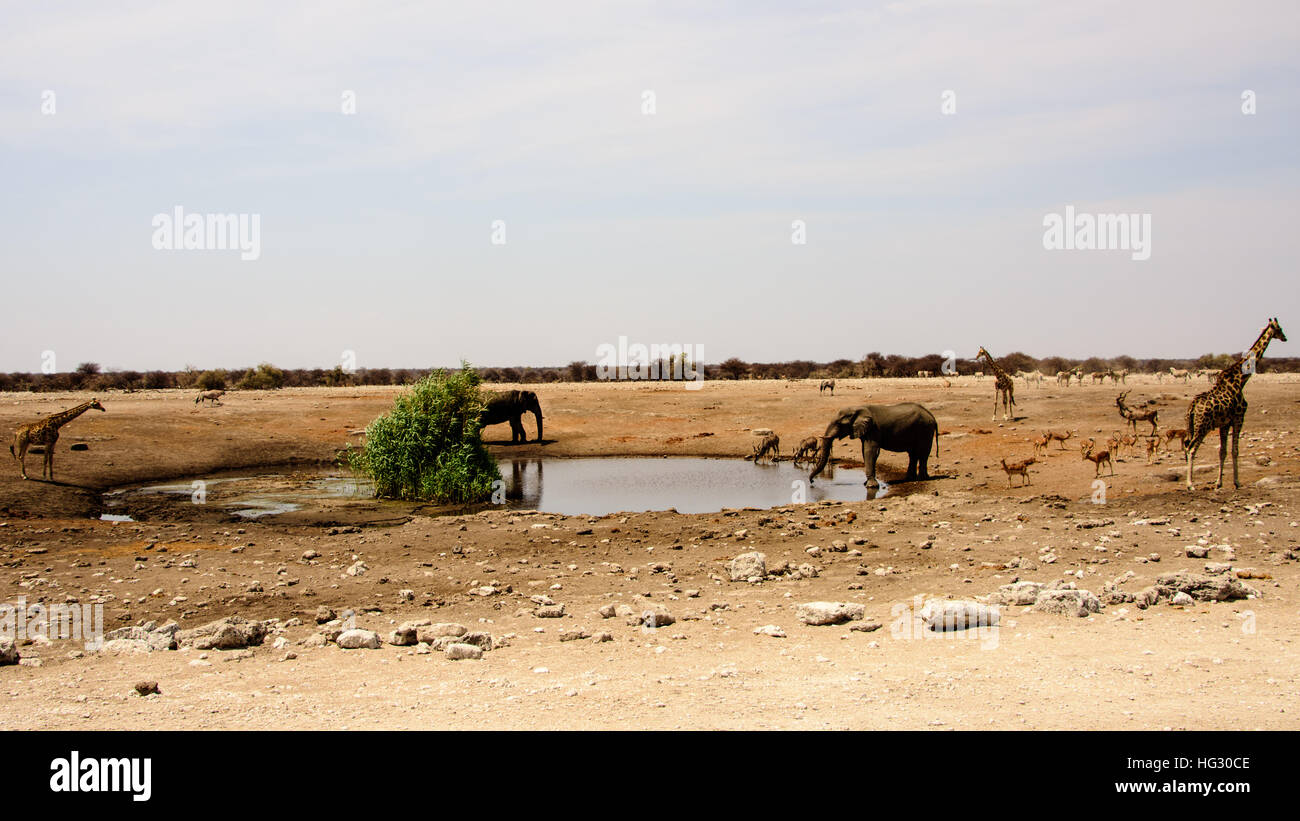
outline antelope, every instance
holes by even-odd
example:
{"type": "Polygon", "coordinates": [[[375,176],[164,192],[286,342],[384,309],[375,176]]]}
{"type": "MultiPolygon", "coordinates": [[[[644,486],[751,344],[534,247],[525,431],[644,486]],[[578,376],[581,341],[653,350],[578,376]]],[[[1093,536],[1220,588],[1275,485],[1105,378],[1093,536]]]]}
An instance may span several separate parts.
{"type": "Polygon", "coordinates": [[[1036,437],[1032,437],[1028,440],[1033,448],[1035,458],[1039,456],[1041,452],[1045,452],[1052,438],[1050,433],[1045,433],[1035,438],[1036,437]]]}
{"type": "Polygon", "coordinates": [[[765,455],[769,455],[773,461],[779,460],[779,437],[774,433],[768,433],[762,437],[758,443],[754,445],[754,449],[753,458],[756,463],[762,459],[765,455]]]}
{"type": "Polygon", "coordinates": [[[831,379],[821,381],[819,388],[819,394],[826,390],[830,390],[832,397],[834,394],[835,384],[835,380],[831,379]]]}
{"type": "Polygon", "coordinates": [[[1067,430],[1064,434],[1059,434],[1049,431],[1046,434],[1053,440],[1057,441],[1060,445],[1060,450],[1065,450],[1065,442],[1072,437],[1073,433],[1067,430]]]}
{"type": "Polygon", "coordinates": [[[1187,437],[1188,433],[1187,429],[1175,429],[1171,428],[1165,430],[1164,437],[1164,447],[1167,448],[1174,438],[1180,439],[1180,448],[1187,437]]]}
{"type": "Polygon", "coordinates": [[[815,459],[819,443],[817,437],[807,437],[801,440],[791,461],[798,462],[803,461],[806,459],[815,459]]]}
{"type": "Polygon", "coordinates": [[[225,392],[224,390],[209,390],[200,393],[195,400],[195,404],[200,404],[205,400],[211,400],[214,404],[218,403],[225,392]]]}
{"type": "Polygon", "coordinates": [[[1150,422],[1152,426],[1151,435],[1157,434],[1158,409],[1153,408],[1142,410],[1136,410],[1128,407],[1124,400],[1131,391],[1126,391],[1118,395],[1116,402],[1120,415],[1129,422],[1132,431],[1135,435],[1138,421],[1150,422]]]}
{"type": "Polygon", "coordinates": [[[1001,462],[1002,469],[1007,473],[1008,487],[1012,487],[1011,478],[1013,474],[1021,475],[1024,479],[1024,483],[1020,486],[1025,486],[1031,483],[1028,474],[1028,467],[1036,462],[1035,458],[1031,457],[1027,459],[1008,463],[1006,457],[1002,457],[1001,462]]]}
{"type": "Polygon", "coordinates": [[[1150,465],[1152,457],[1159,447],[1160,443],[1160,437],[1148,437],[1146,441],[1146,448],[1147,464],[1150,465]]]}
{"type": "Polygon", "coordinates": [[[1110,452],[1105,450],[1094,453],[1095,442],[1090,437],[1081,447],[1081,453],[1084,460],[1092,461],[1096,465],[1095,477],[1100,476],[1100,467],[1103,462],[1110,467],[1110,475],[1114,475],[1114,470],[1110,452]]]}
{"type": "Polygon", "coordinates": [[[1186,382],[1190,382],[1191,376],[1190,372],[1187,370],[1180,370],[1172,367],[1168,370],[1174,379],[1181,379],[1186,382]]]}

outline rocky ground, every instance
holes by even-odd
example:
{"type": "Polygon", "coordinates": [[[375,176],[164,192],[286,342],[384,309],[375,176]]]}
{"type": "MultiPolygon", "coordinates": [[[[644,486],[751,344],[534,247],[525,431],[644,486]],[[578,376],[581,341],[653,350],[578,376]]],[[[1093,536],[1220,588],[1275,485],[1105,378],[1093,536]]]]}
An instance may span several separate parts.
{"type": "MultiPolygon", "coordinates": [[[[1119,426],[1111,387],[1017,388],[1020,420],[991,422],[992,381],[882,380],[840,384],[838,397],[819,396],[814,383],[707,383],[702,391],[651,385],[542,385],[548,443],[498,450],[550,456],[693,454],[742,456],[756,427],[773,428],[786,444],[818,432],[840,405],[917,400],[934,410],[943,432],[936,479],[878,499],[693,515],[653,512],[592,517],[494,510],[448,515],[362,502],[317,521],[274,517],[247,523],[195,505],[137,522],[100,522],[101,492],[127,484],[204,475],[225,469],[326,461],[391,400],[391,389],[329,389],[230,394],[219,408],[195,408],[191,395],[169,392],[101,397],[108,411],[71,422],[59,442],[57,483],[19,481],[15,464],[0,479],[0,602],[102,604],[108,641],[97,653],[74,641],[32,639],[0,652],[0,728],[940,728],[1296,728],[1297,551],[1297,381],[1264,373],[1251,379],[1240,489],[1213,490],[1217,442],[1202,450],[1195,493],[1176,481],[1177,456],[1122,455],[1101,491],[1073,440],[1031,466],[1031,486],[1009,488],[998,459],[1030,455],[1026,439],[1047,428],[1103,439],[1119,426]],[[922,615],[944,621],[934,602],[969,602],[948,617],[970,621],[970,630],[931,630],[922,615]]],[[[1128,401],[1154,399],[1164,428],[1177,425],[1196,386],[1138,382],[1128,401]]],[[[0,395],[0,421],[6,428],[82,400],[83,396],[0,395]]],[[[884,456],[886,479],[906,465],[884,456]]],[[[857,454],[845,443],[835,453],[847,462],[857,454]]],[[[494,443],[509,429],[488,429],[494,443]]]]}

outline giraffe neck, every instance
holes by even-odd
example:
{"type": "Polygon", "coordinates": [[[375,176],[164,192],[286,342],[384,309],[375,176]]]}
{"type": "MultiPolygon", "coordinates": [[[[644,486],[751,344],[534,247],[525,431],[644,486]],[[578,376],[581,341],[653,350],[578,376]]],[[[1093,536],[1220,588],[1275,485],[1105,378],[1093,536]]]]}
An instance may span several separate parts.
{"type": "Polygon", "coordinates": [[[996,375],[1005,376],[1005,372],[1001,369],[993,359],[990,353],[985,350],[983,357],[986,362],[996,375]]]}
{"type": "Polygon", "coordinates": [[[57,428],[62,426],[69,422],[88,410],[92,407],[93,402],[87,402],[72,408],[52,415],[47,419],[47,423],[57,428]]]}
{"type": "Polygon", "coordinates": [[[1222,371],[1216,381],[1216,388],[1233,391],[1239,394],[1262,358],[1273,336],[1273,329],[1271,325],[1264,329],[1260,336],[1244,356],[1222,371]]]}

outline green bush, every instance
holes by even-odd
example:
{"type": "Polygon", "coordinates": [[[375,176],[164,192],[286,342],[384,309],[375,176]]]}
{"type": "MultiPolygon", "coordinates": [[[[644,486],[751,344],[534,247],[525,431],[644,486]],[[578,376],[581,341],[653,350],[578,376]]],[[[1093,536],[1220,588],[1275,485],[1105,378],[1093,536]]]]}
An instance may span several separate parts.
{"type": "Polygon", "coordinates": [[[268,390],[281,388],[285,381],[285,373],[270,363],[261,363],[254,369],[250,369],[243,374],[236,387],[243,390],[268,390]]]}
{"type": "Polygon", "coordinates": [[[492,493],[493,483],[501,478],[498,468],[481,438],[479,417],[483,407],[478,374],[467,363],[457,372],[436,371],[398,396],[391,411],[374,419],[366,429],[365,445],[359,450],[349,449],[344,456],[352,468],[373,478],[378,497],[408,500],[429,500],[447,503],[468,503],[486,500],[492,493]]]}
{"type": "Polygon", "coordinates": [[[226,390],[226,380],[227,373],[223,370],[208,370],[200,374],[195,380],[193,386],[200,390],[226,390]]]}

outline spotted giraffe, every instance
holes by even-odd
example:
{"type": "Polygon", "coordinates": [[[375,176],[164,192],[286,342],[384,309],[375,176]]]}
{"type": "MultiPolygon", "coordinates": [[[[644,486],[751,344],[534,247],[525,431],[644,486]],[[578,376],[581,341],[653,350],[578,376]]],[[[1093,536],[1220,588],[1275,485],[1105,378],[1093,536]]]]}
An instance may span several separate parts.
{"type": "Polygon", "coordinates": [[[1188,434],[1182,445],[1187,459],[1187,487],[1194,490],[1193,473],[1195,455],[1199,447],[1210,431],[1217,429],[1220,435],[1218,488],[1222,488],[1224,465],[1230,433],[1232,450],[1234,487],[1240,488],[1238,473],[1238,441],[1248,405],[1244,397],[1244,387],[1271,340],[1275,338],[1283,342],[1287,339],[1277,319],[1272,317],[1245,356],[1220,372],[1212,389],[1195,396],[1188,408],[1186,426],[1188,434]]]}
{"type": "Polygon", "coordinates": [[[37,422],[22,426],[17,429],[14,436],[14,442],[10,447],[11,455],[20,462],[20,472],[24,481],[29,478],[25,472],[25,456],[30,445],[42,445],[44,449],[42,472],[42,479],[48,474],[49,481],[53,481],[53,452],[61,427],[90,409],[105,410],[96,398],[72,408],[49,416],[37,422]]]}
{"type": "Polygon", "coordinates": [[[975,360],[985,359],[995,378],[995,400],[992,420],[996,421],[999,403],[1003,403],[1004,411],[1004,419],[1013,420],[1014,398],[1014,383],[1010,376],[997,364],[987,350],[981,346],[975,360]]]}

